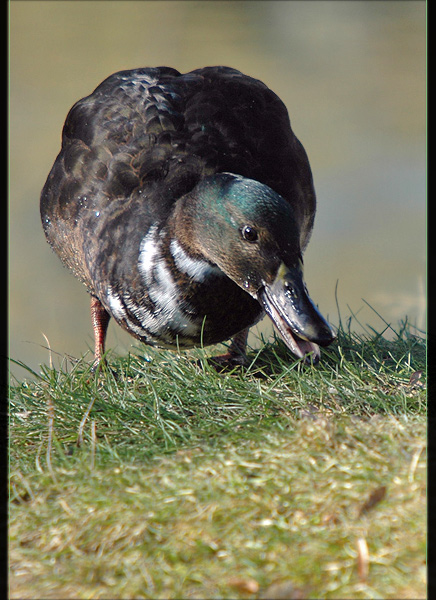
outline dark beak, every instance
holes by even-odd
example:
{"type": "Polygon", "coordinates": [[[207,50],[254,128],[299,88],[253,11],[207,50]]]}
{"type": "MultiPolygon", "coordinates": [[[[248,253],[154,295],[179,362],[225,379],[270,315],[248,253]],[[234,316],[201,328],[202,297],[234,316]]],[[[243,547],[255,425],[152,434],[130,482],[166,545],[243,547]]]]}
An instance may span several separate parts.
{"type": "Polygon", "coordinates": [[[258,299],[273,322],[288,347],[297,357],[305,359],[306,363],[318,363],[320,356],[319,346],[328,346],[335,338],[327,322],[320,313],[310,298],[303,280],[303,276],[301,267],[288,268],[282,263],[272,284],[265,284],[258,292],[258,299]]]}

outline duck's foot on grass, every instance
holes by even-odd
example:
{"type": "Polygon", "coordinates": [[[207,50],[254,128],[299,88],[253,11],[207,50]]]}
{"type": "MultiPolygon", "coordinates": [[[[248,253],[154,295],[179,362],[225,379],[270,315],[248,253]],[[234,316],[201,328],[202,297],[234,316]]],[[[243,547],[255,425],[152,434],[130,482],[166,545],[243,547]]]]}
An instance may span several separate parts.
{"type": "Polygon", "coordinates": [[[236,367],[247,366],[248,362],[245,352],[249,328],[243,330],[234,336],[230,345],[228,352],[222,355],[207,358],[207,362],[219,372],[232,370],[236,367]]]}
{"type": "Polygon", "coordinates": [[[90,369],[90,376],[87,381],[88,385],[93,380],[101,376],[109,374],[113,376],[115,380],[119,380],[119,373],[111,367],[109,365],[105,358],[101,358],[99,359],[95,359],[90,369]]]}
{"type": "Polygon", "coordinates": [[[241,354],[237,354],[230,352],[224,353],[226,354],[210,357],[206,359],[209,364],[214,367],[217,372],[223,372],[232,370],[236,367],[242,367],[248,365],[248,361],[245,355],[241,354]]]}

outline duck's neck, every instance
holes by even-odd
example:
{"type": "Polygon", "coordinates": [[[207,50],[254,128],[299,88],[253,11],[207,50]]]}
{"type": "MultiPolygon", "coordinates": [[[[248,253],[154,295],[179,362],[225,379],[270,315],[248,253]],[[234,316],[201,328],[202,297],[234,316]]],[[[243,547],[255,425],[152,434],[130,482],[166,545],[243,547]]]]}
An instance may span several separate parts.
{"type": "Polygon", "coordinates": [[[168,221],[167,228],[170,238],[177,241],[186,253],[194,259],[199,259],[208,260],[202,250],[197,233],[198,219],[202,219],[200,215],[196,214],[195,197],[191,194],[187,194],[181,198],[176,202],[171,216],[168,221]]]}
{"type": "Polygon", "coordinates": [[[197,283],[203,283],[211,277],[223,276],[223,272],[203,251],[198,238],[196,226],[198,226],[197,216],[190,206],[191,199],[187,197],[183,197],[177,202],[165,229],[167,238],[169,241],[169,251],[178,270],[197,283]]]}

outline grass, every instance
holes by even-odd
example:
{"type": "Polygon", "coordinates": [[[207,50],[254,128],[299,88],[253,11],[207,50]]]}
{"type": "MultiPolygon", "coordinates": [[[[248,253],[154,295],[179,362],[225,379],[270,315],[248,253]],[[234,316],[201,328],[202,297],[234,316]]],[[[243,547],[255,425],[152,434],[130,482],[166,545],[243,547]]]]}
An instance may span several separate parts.
{"type": "Polygon", "coordinates": [[[10,391],[10,598],[422,598],[426,597],[425,344],[404,323],[391,341],[374,331],[360,337],[341,327],[335,344],[324,351],[321,364],[308,368],[293,360],[280,340],[275,340],[250,353],[250,367],[218,375],[207,363],[203,349],[182,355],[142,347],[126,358],[109,357],[111,368],[94,377],[86,360],[65,362],[61,368],[44,366],[34,381],[15,382],[10,391]]]}

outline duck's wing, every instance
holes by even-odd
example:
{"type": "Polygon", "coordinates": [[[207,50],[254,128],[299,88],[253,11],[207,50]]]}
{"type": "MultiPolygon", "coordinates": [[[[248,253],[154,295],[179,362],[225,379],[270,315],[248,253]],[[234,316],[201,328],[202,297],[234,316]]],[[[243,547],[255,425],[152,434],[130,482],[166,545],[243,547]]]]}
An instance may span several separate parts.
{"type": "Polygon", "coordinates": [[[163,221],[178,190],[168,197],[164,189],[168,167],[183,136],[183,100],[170,83],[181,75],[174,69],[163,67],[122,71],[109,76],[88,96],[76,102],[67,115],[62,134],[62,146],[41,193],[41,218],[48,241],[64,263],[92,290],[93,276],[90,272],[95,254],[109,251],[102,244],[123,245],[123,255],[129,256],[129,244],[133,251],[151,224],[163,221]]]}
{"type": "Polygon", "coordinates": [[[289,201],[293,208],[300,230],[300,242],[302,250],[306,247],[312,230],[316,206],[316,199],[309,162],[304,148],[292,131],[288,111],[279,97],[260,81],[227,67],[205,67],[181,77],[201,78],[202,83],[188,92],[184,112],[185,129],[189,132],[190,148],[192,152],[204,158],[208,169],[213,172],[230,172],[257,180],[269,186],[289,201]]]}
{"type": "Polygon", "coordinates": [[[181,75],[176,70],[168,68],[148,68],[117,72],[107,78],[88,96],[76,102],[67,115],[62,134],[62,147],[42,192],[41,201],[42,210],[57,212],[65,219],[78,216],[74,213],[90,203],[104,209],[105,205],[127,199],[142,186],[163,180],[170,153],[170,140],[174,141],[174,132],[183,128],[182,99],[172,90],[171,81],[181,75]]]}

